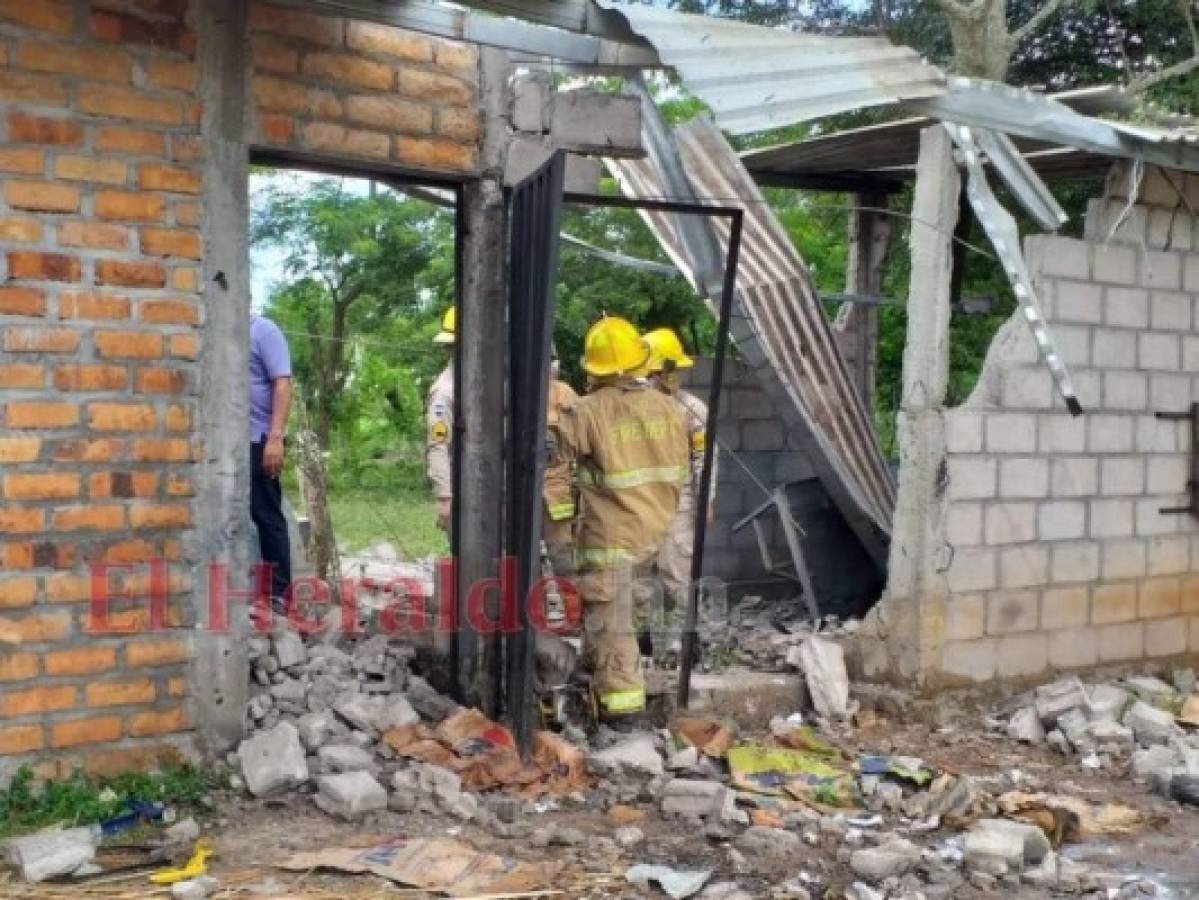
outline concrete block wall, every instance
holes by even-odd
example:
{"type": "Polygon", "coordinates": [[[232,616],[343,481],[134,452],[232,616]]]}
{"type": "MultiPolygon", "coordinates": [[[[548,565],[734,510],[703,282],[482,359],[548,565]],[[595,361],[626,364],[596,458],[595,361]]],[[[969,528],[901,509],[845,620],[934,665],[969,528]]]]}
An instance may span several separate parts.
{"type": "MultiPolygon", "coordinates": [[[[753,528],[748,527],[734,534],[732,526],[767,499],[745,468],[770,490],[785,482],[811,477],[814,470],[788,433],[774,404],[759,380],[763,375],[730,358],[725,367],[718,430],[718,480],[715,491],[715,518],[708,529],[705,550],[705,573],[730,581],[762,578],[763,572],[753,528]],[[724,451],[725,447],[736,453],[744,467],[724,451]]],[[[688,374],[686,388],[707,402],[711,382],[711,360],[700,359],[688,374]]],[[[780,560],[788,558],[782,536],[777,527],[772,527],[771,552],[780,560]]]]}
{"type": "MultiPolygon", "coordinates": [[[[204,155],[228,134],[205,136],[198,45],[201,0],[0,0],[0,777],[29,762],[43,775],[131,768],[193,752],[199,691],[192,686],[195,625],[203,619],[193,592],[206,574],[197,536],[203,530],[196,493],[207,436],[196,431],[201,409],[231,402],[229,397],[202,395],[205,352],[222,339],[209,331],[209,304],[247,303],[201,278],[213,216],[204,155]],[[114,600],[104,631],[97,631],[88,611],[96,562],[130,567],[110,577],[114,600]],[[148,587],[160,577],[168,595],[165,628],[150,629],[148,587]]],[[[253,45],[254,142],[354,162],[377,160],[442,176],[470,172],[477,163],[477,49],[340,18],[307,16],[259,2],[252,7],[248,39],[253,45]]]]}
{"type": "Polygon", "coordinates": [[[1072,373],[1085,415],[1072,418],[1056,393],[1029,331],[1017,315],[995,338],[975,393],[963,407],[946,411],[946,540],[951,558],[939,674],[947,679],[972,681],[1039,676],[1050,670],[1199,653],[1199,522],[1189,515],[1161,515],[1160,507],[1187,505],[1190,425],[1155,419],[1156,411],[1184,412],[1199,395],[1199,251],[1191,248],[1197,223],[1180,198],[1199,209],[1199,179],[1149,170],[1133,206],[1119,196],[1126,173],[1117,172],[1109,198],[1092,202],[1086,241],[1041,235],[1027,240],[1026,255],[1052,329],[1072,373]]]}

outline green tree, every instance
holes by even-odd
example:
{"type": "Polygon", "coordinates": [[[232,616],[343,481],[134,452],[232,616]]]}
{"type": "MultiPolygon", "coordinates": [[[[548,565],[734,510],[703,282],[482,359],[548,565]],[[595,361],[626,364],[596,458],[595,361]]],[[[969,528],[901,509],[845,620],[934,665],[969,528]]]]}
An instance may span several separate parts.
{"type": "Polygon", "coordinates": [[[448,254],[452,279],[452,250],[446,254],[447,239],[452,247],[452,226],[444,212],[422,201],[409,199],[384,188],[356,194],[340,179],[325,179],[298,191],[274,185],[264,192],[252,216],[251,235],[253,243],[281,251],[286,281],[275,288],[267,305],[268,314],[291,333],[295,373],[321,444],[328,449],[332,427],[352,419],[356,391],[351,390],[353,377],[399,317],[427,310],[444,295],[443,268],[431,264],[448,254]]]}

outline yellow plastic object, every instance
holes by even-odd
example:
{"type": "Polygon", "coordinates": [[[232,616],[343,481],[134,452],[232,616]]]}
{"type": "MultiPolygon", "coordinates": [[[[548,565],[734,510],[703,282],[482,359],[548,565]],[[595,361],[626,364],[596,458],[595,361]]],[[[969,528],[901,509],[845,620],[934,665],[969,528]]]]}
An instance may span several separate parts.
{"type": "Polygon", "coordinates": [[[181,881],[190,880],[206,874],[207,866],[207,860],[214,854],[214,850],[210,842],[206,839],[200,839],[195,844],[192,856],[183,867],[159,870],[149,876],[151,882],[161,885],[170,885],[181,881]]]}
{"type": "Polygon", "coordinates": [[[445,345],[454,345],[456,338],[456,307],[452,306],[444,313],[441,329],[434,337],[432,341],[436,344],[445,345]]]}

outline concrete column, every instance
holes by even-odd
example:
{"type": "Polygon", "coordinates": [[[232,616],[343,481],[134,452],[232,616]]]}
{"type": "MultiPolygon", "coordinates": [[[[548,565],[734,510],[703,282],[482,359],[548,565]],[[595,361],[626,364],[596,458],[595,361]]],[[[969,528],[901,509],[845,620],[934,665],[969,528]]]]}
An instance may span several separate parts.
{"type": "Polygon", "coordinates": [[[456,500],[459,628],[454,645],[454,662],[462,702],[481,705],[490,714],[496,714],[499,698],[491,683],[500,663],[497,644],[490,639],[481,647],[477,635],[466,626],[466,607],[470,586],[499,576],[503,521],[502,510],[505,358],[507,278],[503,181],[508,134],[510,64],[505,52],[483,47],[480,59],[481,94],[484,113],[480,177],[465,186],[462,205],[461,291],[460,295],[456,441],[459,472],[456,500]]]}
{"type": "Polygon", "coordinates": [[[948,133],[938,125],[922,131],[910,239],[912,260],[900,409],[896,420],[901,463],[885,596],[863,626],[866,670],[873,675],[886,673],[905,680],[918,679],[942,643],[947,585],[944,573],[949,564],[944,536],[945,431],[943,406],[948,381],[952,251],[952,236],[957,219],[960,179],[948,133]]]}
{"type": "MultiPolygon", "coordinates": [[[[185,554],[194,584],[195,622],[208,624],[208,564],[225,565],[230,592],[248,589],[253,537],[249,514],[248,340],[250,293],[248,253],[248,192],[249,160],[246,142],[247,5],[239,0],[210,0],[195,7],[203,108],[202,131],[206,149],[203,202],[204,257],[202,270],[205,310],[201,354],[201,397],[198,428],[203,454],[197,473],[197,526],[185,554]]],[[[204,626],[195,631],[192,691],[199,744],[209,753],[219,753],[240,741],[249,682],[243,616],[231,614],[232,632],[218,633],[204,626]]]]}

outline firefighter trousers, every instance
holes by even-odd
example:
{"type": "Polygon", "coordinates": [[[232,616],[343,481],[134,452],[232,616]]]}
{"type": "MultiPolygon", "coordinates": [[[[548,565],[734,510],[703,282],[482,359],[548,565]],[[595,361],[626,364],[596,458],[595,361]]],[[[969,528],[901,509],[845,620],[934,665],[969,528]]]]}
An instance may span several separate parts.
{"type": "Polygon", "coordinates": [[[639,648],[634,629],[633,582],[650,575],[657,552],[651,551],[603,568],[582,567],[577,582],[583,604],[584,622],[584,662],[592,671],[594,688],[602,713],[611,716],[641,712],[645,709],[646,695],[639,648]]]}

